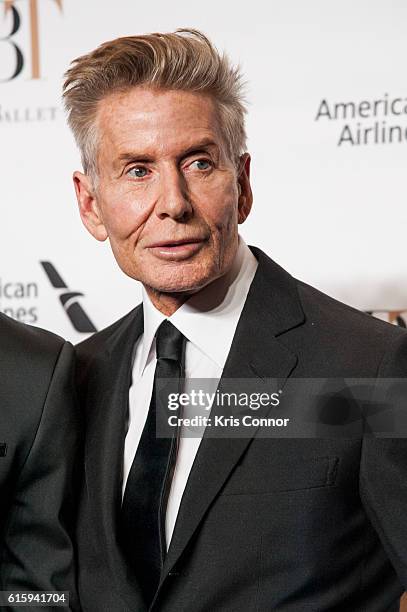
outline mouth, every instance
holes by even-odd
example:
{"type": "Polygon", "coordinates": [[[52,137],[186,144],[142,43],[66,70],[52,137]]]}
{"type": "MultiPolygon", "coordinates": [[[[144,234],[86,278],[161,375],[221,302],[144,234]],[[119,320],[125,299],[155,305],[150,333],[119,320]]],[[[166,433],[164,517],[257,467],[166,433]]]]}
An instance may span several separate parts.
{"type": "Polygon", "coordinates": [[[198,243],[203,241],[203,239],[201,238],[184,238],[186,239],[175,240],[161,241],[153,244],[148,248],[165,247],[173,247],[186,244],[193,244],[198,243]]]}
{"type": "Polygon", "coordinates": [[[204,238],[194,238],[189,238],[174,240],[161,241],[151,244],[148,248],[153,255],[163,260],[171,260],[178,261],[190,258],[191,257],[200,251],[206,241],[204,238]]]}

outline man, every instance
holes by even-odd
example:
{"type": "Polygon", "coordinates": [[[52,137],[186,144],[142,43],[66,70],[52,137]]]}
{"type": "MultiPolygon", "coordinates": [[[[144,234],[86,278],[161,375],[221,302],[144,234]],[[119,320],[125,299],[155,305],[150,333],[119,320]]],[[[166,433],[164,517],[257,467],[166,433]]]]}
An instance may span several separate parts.
{"type": "MultiPolygon", "coordinates": [[[[75,476],[77,461],[79,457],[79,426],[77,409],[73,392],[73,346],[53,334],[18,323],[0,313],[0,573],[0,591],[14,591],[16,597],[0,602],[1,611],[19,609],[19,594],[38,591],[58,592],[59,601],[71,610],[77,610],[74,564],[74,552],[72,540],[77,500],[75,476]]],[[[34,608],[38,610],[43,609],[38,601],[34,608]]],[[[61,608],[52,606],[56,610],[61,608]]]]}
{"type": "MultiPolygon", "coordinates": [[[[86,484],[81,503],[78,533],[80,598],[84,612],[115,612],[152,610],[161,612],[349,610],[380,611],[398,610],[398,600],[407,581],[407,443],[402,439],[377,439],[360,435],[348,437],[268,438],[253,427],[247,436],[214,436],[207,425],[203,438],[186,436],[186,429],[166,430],[160,381],[166,380],[173,391],[194,377],[222,383],[230,379],[278,380],[284,390],[292,379],[405,377],[407,365],[407,333],[366,316],[295,280],[257,248],[246,246],[237,231],[251,210],[250,157],[246,150],[240,75],[200,32],[181,30],[176,33],[129,37],[109,42],[74,62],[67,74],[64,96],[70,123],[82,153],[84,173],[75,172],[74,180],[82,221],[93,236],[101,241],[108,239],[121,270],[143,284],[143,302],[128,315],[78,346],[79,389],[86,420],[86,484]]],[[[266,417],[271,407],[258,409],[257,416],[266,417]]]]}

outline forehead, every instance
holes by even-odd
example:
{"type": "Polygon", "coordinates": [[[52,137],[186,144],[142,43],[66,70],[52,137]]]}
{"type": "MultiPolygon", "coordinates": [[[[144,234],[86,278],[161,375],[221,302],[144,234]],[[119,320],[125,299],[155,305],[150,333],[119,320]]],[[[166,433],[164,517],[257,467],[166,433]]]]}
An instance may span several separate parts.
{"type": "Polygon", "coordinates": [[[215,103],[209,94],[171,90],[167,91],[139,87],[135,87],[128,91],[113,93],[99,102],[96,119],[101,143],[109,146],[111,155],[121,154],[130,147],[157,154],[170,154],[180,148],[193,146],[195,141],[209,139],[221,146],[221,138],[215,103]]]}

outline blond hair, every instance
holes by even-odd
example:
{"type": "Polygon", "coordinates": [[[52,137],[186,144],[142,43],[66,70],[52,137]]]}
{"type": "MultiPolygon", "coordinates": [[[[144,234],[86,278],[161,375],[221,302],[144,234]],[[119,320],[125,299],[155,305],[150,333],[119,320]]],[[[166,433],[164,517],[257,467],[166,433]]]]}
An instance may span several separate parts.
{"type": "Polygon", "coordinates": [[[216,105],[221,128],[229,157],[237,164],[240,157],[246,150],[246,136],[244,118],[246,111],[241,73],[239,67],[232,66],[227,56],[220,54],[203,33],[192,29],[179,29],[172,33],[154,33],[146,35],[123,37],[103,44],[95,50],[74,60],[65,75],[63,98],[68,115],[68,122],[81,153],[84,172],[97,177],[97,136],[96,115],[98,102],[112,93],[126,90],[139,85],[167,90],[180,90],[205,93],[211,95],[216,105]]]}

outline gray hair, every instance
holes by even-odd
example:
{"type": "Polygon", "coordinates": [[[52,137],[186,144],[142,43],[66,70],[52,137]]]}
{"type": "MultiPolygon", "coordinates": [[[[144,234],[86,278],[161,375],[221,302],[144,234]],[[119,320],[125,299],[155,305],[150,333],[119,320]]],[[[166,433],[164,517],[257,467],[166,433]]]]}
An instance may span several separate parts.
{"type": "Polygon", "coordinates": [[[97,157],[98,135],[96,121],[98,103],[107,96],[139,85],[166,90],[181,90],[209,94],[215,102],[222,132],[230,159],[237,165],[240,157],[246,150],[244,83],[238,66],[233,66],[225,53],[221,55],[204,34],[195,29],[179,29],[172,33],[159,33],[119,38],[103,44],[95,50],[74,60],[65,75],[63,99],[68,115],[68,122],[81,153],[84,172],[97,179],[97,157]]]}

